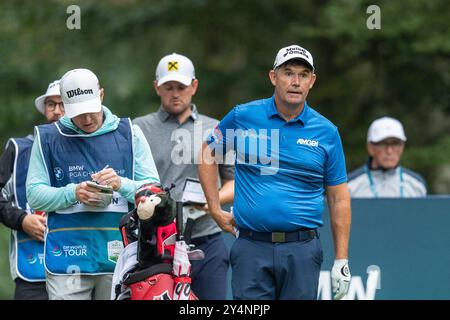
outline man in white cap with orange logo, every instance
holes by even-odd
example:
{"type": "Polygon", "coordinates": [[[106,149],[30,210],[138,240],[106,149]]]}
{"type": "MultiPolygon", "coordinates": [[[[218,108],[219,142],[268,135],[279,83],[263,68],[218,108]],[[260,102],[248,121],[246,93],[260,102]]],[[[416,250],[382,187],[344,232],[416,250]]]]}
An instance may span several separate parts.
{"type": "MultiPolygon", "coordinates": [[[[11,229],[10,247],[10,267],[11,275],[15,283],[14,300],[44,300],[48,298],[45,286],[45,275],[43,263],[43,243],[46,224],[45,214],[32,209],[27,202],[25,184],[32,145],[34,138],[31,134],[25,137],[10,139],[0,160],[0,186],[2,190],[0,197],[0,221],[11,229]]],[[[59,79],[50,83],[45,93],[35,99],[35,105],[38,111],[44,115],[48,123],[56,121],[64,115],[64,106],[60,96],[59,79]]]]}
{"type": "MultiPolygon", "coordinates": [[[[136,118],[133,122],[142,129],[154,153],[155,162],[163,184],[169,187],[172,183],[176,185],[170,195],[177,201],[186,201],[183,212],[186,221],[190,218],[193,222],[191,243],[205,253],[205,259],[193,261],[191,274],[193,291],[200,300],[222,300],[226,299],[228,262],[228,251],[222,237],[221,230],[207,211],[206,203],[198,179],[198,154],[204,136],[215,127],[218,121],[199,113],[197,107],[192,101],[199,84],[192,61],[184,55],[173,53],[162,58],[157,65],[154,83],[154,89],[160,98],[161,104],[157,112],[136,118]],[[187,198],[188,194],[197,195],[197,198],[187,198]]],[[[221,186],[220,195],[222,205],[233,201],[234,179],[234,168],[232,162],[231,165],[221,164],[218,171],[221,186]]]]}
{"type": "Polygon", "coordinates": [[[150,149],[140,129],[132,124],[129,118],[118,118],[106,107],[102,105],[104,91],[100,86],[97,76],[89,69],[75,69],[68,72],[61,78],[60,91],[66,113],[64,117],[54,124],[35,127],[35,140],[31,153],[31,159],[26,183],[27,195],[30,206],[48,212],[44,257],[44,264],[46,272],[46,286],[50,299],[109,300],[113,273],[117,259],[122,248],[121,236],[118,228],[120,218],[134,207],[134,193],[144,183],[160,182],[150,149]]]}
{"type": "Polygon", "coordinates": [[[400,166],[401,159],[407,139],[401,122],[394,118],[385,116],[373,121],[368,130],[367,139],[367,150],[369,154],[369,159],[366,164],[355,170],[349,174],[349,180],[348,184],[351,197],[358,198],[397,197],[399,198],[410,197],[424,197],[427,193],[426,185],[425,181],[421,175],[413,171],[400,166]]]}

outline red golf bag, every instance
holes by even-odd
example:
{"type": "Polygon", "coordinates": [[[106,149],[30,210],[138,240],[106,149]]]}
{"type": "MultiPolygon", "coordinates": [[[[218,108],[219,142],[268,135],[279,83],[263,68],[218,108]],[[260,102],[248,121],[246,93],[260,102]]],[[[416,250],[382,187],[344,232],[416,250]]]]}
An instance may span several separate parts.
{"type": "Polygon", "coordinates": [[[182,228],[182,203],[176,203],[170,198],[169,189],[163,187],[159,184],[145,184],[137,191],[135,197],[136,208],[148,198],[157,199],[153,214],[150,219],[141,220],[138,215],[137,208],[131,211],[121,219],[119,226],[124,246],[124,250],[119,258],[113,278],[113,288],[112,299],[123,300],[127,299],[136,300],[198,300],[194,293],[190,290],[191,281],[190,275],[190,264],[186,254],[190,247],[183,241],[182,228]]]}

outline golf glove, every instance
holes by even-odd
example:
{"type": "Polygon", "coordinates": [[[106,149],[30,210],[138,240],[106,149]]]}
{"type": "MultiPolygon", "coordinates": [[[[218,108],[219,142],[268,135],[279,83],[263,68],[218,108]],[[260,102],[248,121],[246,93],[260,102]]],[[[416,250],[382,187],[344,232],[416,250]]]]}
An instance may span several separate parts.
{"type": "Polygon", "coordinates": [[[348,259],[339,259],[334,261],[334,265],[333,265],[331,273],[332,285],[332,290],[334,294],[334,299],[339,300],[343,298],[347,294],[349,287],[351,276],[349,269],[348,263],[348,259]]]}
{"type": "Polygon", "coordinates": [[[190,275],[191,265],[188,257],[188,253],[189,247],[185,242],[181,240],[176,242],[175,247],[173,263],[173,274],[178,277],[182,276],[186,277],[190,275]]]}

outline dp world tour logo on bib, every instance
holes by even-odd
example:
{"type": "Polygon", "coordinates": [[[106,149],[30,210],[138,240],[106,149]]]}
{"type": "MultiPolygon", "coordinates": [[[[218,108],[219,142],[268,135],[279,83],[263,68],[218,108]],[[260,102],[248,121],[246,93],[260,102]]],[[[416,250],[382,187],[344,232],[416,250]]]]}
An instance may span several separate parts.
{"type": "Polygon", "coordinates": [[[57,181],[58,179],[58,181],[63,179],[64,178],[64,174],[63,170],[59,167],[55,167],[54,170],[54,174],[57,181]]]}
{"type": "Polygon", "coordinates": [[[36,255],[35,257],[33,254],[29,254],[27,257],[27,262],[30,264],[35,264],[37,261],[36,255]]]}
{"type": "Polygon", "coordinates": [[[51,252],[55,257],[63,255],[62,254],[62,250],[58,247],[60,246],[55,246],[51,252]]]}

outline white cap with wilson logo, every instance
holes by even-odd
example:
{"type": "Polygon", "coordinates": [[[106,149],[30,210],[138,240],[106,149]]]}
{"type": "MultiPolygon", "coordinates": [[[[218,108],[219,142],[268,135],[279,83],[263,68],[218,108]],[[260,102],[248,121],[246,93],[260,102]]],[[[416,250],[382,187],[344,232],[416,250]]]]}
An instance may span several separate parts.
{"type": "Polygon", "coordinates": [[[367,142],[377,143],[388,138],[396,138],[403,141],[407,140],[402,124],[396,119],[389,117],[383,117],[373,121],[368,130],[367,142]]]}
{"type": "Polygon", "coordinates": [[[55,80],[49,84],[47,90],[45,94],[40,96],[35,99],[35,105],[38,111],[43,114],[45,115],[45,108],[44,103],[46,98],[50,96],[60,96],[60,88],[59,83],[60,85],[60,80],[55,80]]]}
{"type": "Polygon", "coordinates": [[[73,118],[81,114],[88,113],[101,112],[101,104],[99,82],[97,76],[91,71],[87,69],[75,69],[69,71],[61,78],[60,87],[61,98],[64,103],[65,115],[70,118],[73,118]]]}
{"type": "Polygon", "coordinates": [[[162,58],[159,62],[156,69],[156,78],[158,87],[165,83],[169,81],[176,81],[181,83],[187,86],[191,84],[193,79],[195,79],[195,70],[192,61],[188,58],[184,56],[179,54],[173,53],[162,58]]]}
{"type": "Polygon", "coordinates": [[[300,59],[307,63],[311,68],[314,72],[313,58],[309,51],[297,45],[290,45],[292,46],[285,47],[279,50],[276,56],[274,63],[273,69],[275,69],[283,64],[288,61],[294,59],[300,59]]]}

